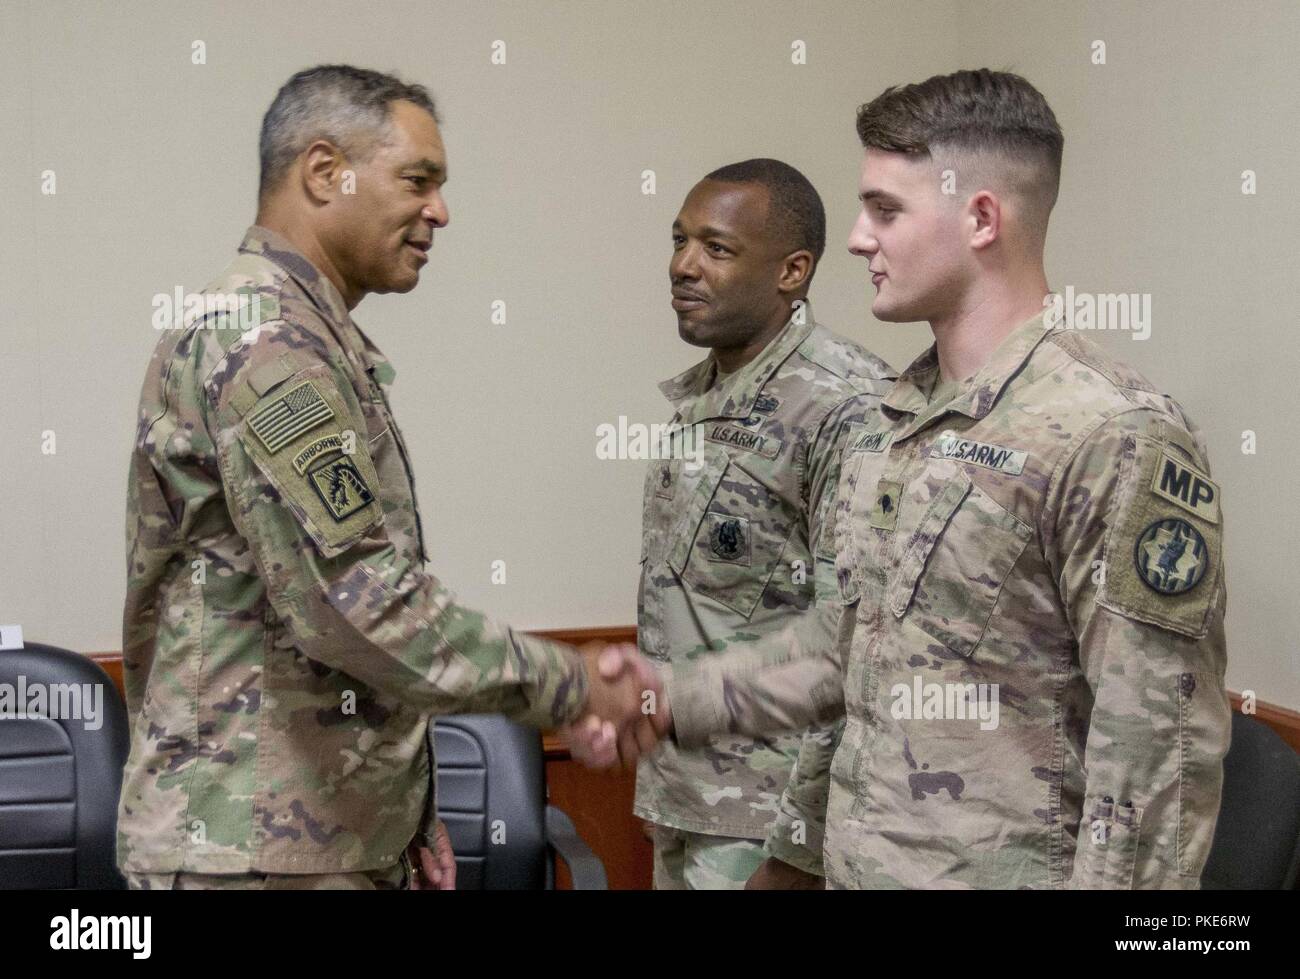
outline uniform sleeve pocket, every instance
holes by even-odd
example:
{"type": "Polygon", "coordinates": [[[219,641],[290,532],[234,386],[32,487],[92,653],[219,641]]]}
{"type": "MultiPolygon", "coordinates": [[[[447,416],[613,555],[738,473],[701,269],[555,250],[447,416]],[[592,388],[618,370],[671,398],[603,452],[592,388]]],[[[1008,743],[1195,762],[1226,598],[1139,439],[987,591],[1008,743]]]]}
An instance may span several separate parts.
{"type": "Polygon", "coordinates": [[[1187,672],[1177,676],[1179,712],[1179,798],[1177,855],[1180,876],[1200,876],[1208,855],[1217,822],[1210,816],[1218,807],[1222,783],[1222,759],[1230,740],[1231,710],[1222,678],[1212,673],[1187,672]]]}
{"type": "Polygon", "coordinates": [[[1113,889],[1126,890],[1132,888],[1140,838],[1143,809],[1129,804],[1118,804],[1108,797],[1101,799],[1092,798],[1083,811],[1088,814],[1088,824],[1083,835],[1085,850],[1076,856],[1073,886],[1080,889],[1113,889]]]}
{"type": "Polygon", "coordinates": [[[930,496],[930,504],[904,546],[887,598],[896,618],[907,616],[910,622],[961,656],[969,658],[982,639],[1006,579],[1031,538],[1033,531],[982,491],[959,466],[949,473],[946,469],[922,481],[930,496]]]}

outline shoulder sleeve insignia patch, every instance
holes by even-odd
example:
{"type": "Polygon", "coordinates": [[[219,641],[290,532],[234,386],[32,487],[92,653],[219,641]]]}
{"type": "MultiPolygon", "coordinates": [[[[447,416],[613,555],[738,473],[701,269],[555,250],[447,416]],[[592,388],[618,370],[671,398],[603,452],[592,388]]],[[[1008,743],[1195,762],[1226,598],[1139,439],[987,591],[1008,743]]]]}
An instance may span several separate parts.
{"type": "Polygon", "coordinates": [[[1154,521],[1147,526],[1136,541],[1134,558],[1139,578],[1151,589],[1163,595],[1177,595],[1191,590],[1202,580],[1211,560],[1208,546],[1202,534],[1186,520],[1174,517],[1154,521]]]}
{"type": "Polygon", "coordinates": [[[1110,478],[1116,481],[1103,551],[1103,574],[1098,603],[1128,618],[1162,627],[1195,639],[1205,635],[1219,598],[1222,557],[1218,486],[1172,453],[1167,442],[1141,435],[1130,436],[1110,478]]]}
{"type": "MultiPolygon", "coordinates": [[[[323,557],[330,558],[340,554],[383,523],[382,486],[363,439],[355,434],[366,430],[327,365],[323,363],[269,391],[238,428],[239,443],[278,496],[278,501],[307,533],[323,557]]],[[[259,492],[244,502],[250,507],[274,499],[270,494],[259,492]]]]}
{"type": "Polygon", "coordinates": [[[329,460],[316,466],[307,473],[308,480],[330,514],[336,522],[341,522],[373,501],[374,496],[361,473],[350,457],[344,455],[329,460]]]}

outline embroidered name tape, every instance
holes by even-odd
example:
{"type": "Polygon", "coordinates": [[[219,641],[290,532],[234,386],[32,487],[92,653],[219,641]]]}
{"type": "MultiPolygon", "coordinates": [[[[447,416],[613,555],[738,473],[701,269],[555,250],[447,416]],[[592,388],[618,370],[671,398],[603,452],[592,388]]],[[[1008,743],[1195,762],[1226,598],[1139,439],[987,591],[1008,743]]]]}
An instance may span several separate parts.
{"type": "Polygon", "coordinates": [[[851,445],[851,451],[875,452],[883,452],[892,441],[893,432],[889,431],[866,432],[857,438],[851,445]]]}
{"type": "Polygon", "coordinates": [[[1012,475],[1018,475],[1022,473],[1028,457],[1027,452],[996,445],[958,438],[954,435],[944,434],[936,441],[936,451],[941,457],[955,460],[1012,475]]]}
{"type": "Polygon", "coordinates": [[[757,453],[765,458],[773,459],[779,454],[782,444],[779,440],[768,438],[742,428],[720,424],[714,426],[706,436],[706,440],[733,446],[757,453]]]}

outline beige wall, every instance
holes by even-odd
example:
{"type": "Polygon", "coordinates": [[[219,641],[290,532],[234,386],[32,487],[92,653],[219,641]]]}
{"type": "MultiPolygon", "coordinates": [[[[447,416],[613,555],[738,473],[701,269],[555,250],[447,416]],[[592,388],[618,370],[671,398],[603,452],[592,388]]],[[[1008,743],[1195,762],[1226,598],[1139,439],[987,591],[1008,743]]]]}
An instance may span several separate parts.
{"type": "Polygon", "coordinates": [[[667,420],[655,383],[700,357],[677,339],[666,283],[669,226],[684,193],[707,169],[754,155],[778,156],[806,171],[828,202],[830,243],[812,298],[819,318],[902,367],[928,343],[924,326],[877,324],[867,312],[865,267],[843,249],[855,211],[857,150],[852,110],[887,85],[980,64],[1021,71],[1048,95],[1067,134],[1063,189],[1048,247],[1053,287],[1152,293],[1154,328],[1146,343],[1110,334],[1103,341],[1180,399],[1205,431],[1227,504],[1231,686],[1298,708],[1296,565],[1295,343],[1297,98],[1293,59],[1300,18],[1294,3],[1204,3],[250,3],[212,3],[7,3],[0,7],[0,331],[0,541],[0,622],[21,622],[28,637],[86,650],[119,648],[124,482],[139,381],[156,336],[149,324],[154,293],[199,288],[226,263],[253,213],[257,125],[277,86],[296,69],[327,60],[394,70],[432,87],[445,114],[452,218],[415,293],[367,299],[355,315],[399,368],[395,408],[412,449],[434,568],[468,600],[526,628],[634,622],[642,463],[597,461],[594,430],[601,422],[667,420]],[[1240,193],[1242,170],[1257,171],[1258,195],[1240,193]],[[57,195],[38,193],[45,168],[57,172],[57,195]],[[490,583],[491,561],[507,561],[508,584],[490,583]],[[807,42],[807,65],[790,64],[791,41],[807,42]],[[507,301],[507,325],[489,322],[494,299],[507,301]],[[642,170],[656,171],[657,195],[640,193],[642,170]],[[206,42],[207,65],[190,64],[193,40],[206,42]],[[490,45],[505,40],[507,65],[490,64],[490,45]],[[1257,432],[1258,454],[1240,452],[1244,429],[1257,432]],[[1106,41],[1106,65],[1090,63],[1092,41],[1106,41]],[[41,454],[42,431],[56,432],[57,454],[41,454]]]}

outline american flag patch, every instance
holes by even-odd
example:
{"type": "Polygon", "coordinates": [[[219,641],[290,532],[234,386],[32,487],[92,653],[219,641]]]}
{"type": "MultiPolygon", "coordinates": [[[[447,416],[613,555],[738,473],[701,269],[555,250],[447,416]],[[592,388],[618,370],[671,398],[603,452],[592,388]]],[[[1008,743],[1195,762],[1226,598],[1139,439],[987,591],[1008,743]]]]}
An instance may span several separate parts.
{"type": "Polygon", "coordinates": [[[334,417],[334,412],[321,397],[311,381],[307,381],[294,388],[250,419],[249,426],[269,452],[275,454],[299,436],[334,417]]]}

